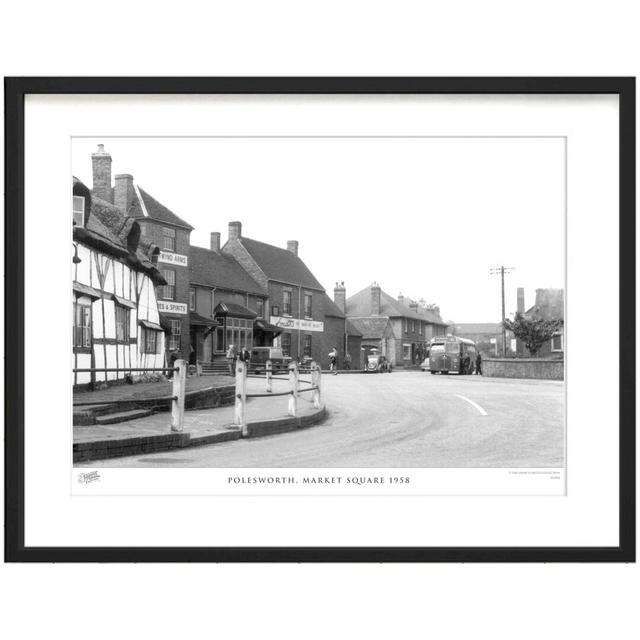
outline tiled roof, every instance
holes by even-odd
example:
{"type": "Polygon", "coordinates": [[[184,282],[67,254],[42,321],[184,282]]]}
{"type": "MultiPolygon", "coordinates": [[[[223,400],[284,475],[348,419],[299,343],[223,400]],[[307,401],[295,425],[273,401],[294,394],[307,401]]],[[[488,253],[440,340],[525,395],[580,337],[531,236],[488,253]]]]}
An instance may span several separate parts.
{"type": "Polygon", "coordinates": [[[384,337],[389,321],[388,317],[378,317],[370,316],[372,317],[352,318],[349,319],[349,324],[365,339],[380,339],[384,337]]]}
{"type": "MultiPolygon", "coordinates": [[[[442,325],[446,326],[447,323],[443,321],[441,317],[431,311],[424,309],[417,313],[390,295],[381,290],[381,301],[380,316],[395,317],[403,317],[422,320],[434,324],[442,325]]],[[[362,317],[371,316],[371,288],[367,287],[346,300],[347,316],[362,317]]]]}
{"type": "Polygon", "coordinates": [[[92,196],[87,188],[81,181],[73,177],[74,192],[82,193],[91,203],[89,216],[84,227],[74,227],[73,234],[75,240],[93,245],[98,249],[127,260],[150,275],[156,284],[166,284],[159,271],[151,261],[145,250],[146,246],[136,241],[134,227],[138,227],[133,219],[124,215],[120,209],[98,197],[92,196]],[[130,250],[127,242],[129,233],[134,231],[134,251],[130,250]]]}
{"type": "Polygon", "coordinates": [[[493,335],[502,333],[502,325],[499,323],[455,323],[453,328],[456,335],[464,336],[466,334],[489,334],[493,335]]]}
{"type": "MultiPolygon", "coordinates": [[[[149,217],[162,222],[191,229],[193,229],[193,227],[155,199],[140,187],[138,187],[140,194],[149,217]]],[[[140,205],[138,198],[134,197],[128,215],[138,218],[144,218],[145,214],[140,205]]]]}
{"type": "Polygon", "coordinates": [[[191,246],[189,258],[190,278],[192,283],[219,288],[245,292],[262,295],[267,295],[261,288],[231,255],[219,253],[201,247],[191,246]]]}
{"type": "Polygon", "coordinates": [[[362,333],[361,332],[355,325],[352,320],[347,320],[347,333],[349,336],[358,337],[362,337],[362,333]]]}
{"type": "Polygon", "coordinates": [[[322,293],[322,297],[324,308],[324,315],[331,317],[341,318],[345,318],[345,315],[326,293],[322,293]]]}
{"type": "Polygon", "coordinates": [[[226,302],[222,302],[215,307],[214,314],[217,315],[228,315],[253,319],[255,319],[258,315],[257,313],[239,304],[226,302]]]}
{"type": "Polygon", "coordinates": [[[311,289],[325,290],[301,259],[288,250],[247,238],[243,237],[239,240],[251,256],[269,279],[301,286],[311,289]]]}

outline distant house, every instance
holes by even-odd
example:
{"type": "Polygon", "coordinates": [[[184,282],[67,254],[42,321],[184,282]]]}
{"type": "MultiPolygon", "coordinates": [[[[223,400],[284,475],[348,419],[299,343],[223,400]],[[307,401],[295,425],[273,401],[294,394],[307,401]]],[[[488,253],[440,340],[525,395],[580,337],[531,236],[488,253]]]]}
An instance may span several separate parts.
{"type": "MultiPolygon", "coordinates": [[[[503,329],[501,323],[456,323],[450,327],[450,332],[459,337],[469,339],[474,341],[479,351],[486,356],[502,356],[503,329]]],[[[506,331],[507,343],[507,353],[512,355],[514,351],[511,348],[512,333],[506,331]]]]}
{"type": "Polygon", "coordinates": [[[440,316],[438,308],[419,304],[407,299],[411,307],[406,304],[403,295],[396,299],[382,290],[376,282],[366,288],[346,299],[346,315],[353,325],[362,335],[362,344],[365,359],[376,348],[396,366],[406,366],[419,363],[426,353],[427,345],[434,336],[446,334],[447,324],[440,316]]]}
{"type": "MultiPolygon", "coordinates": [[[[165,365],[164,335],[160,322],[155,287],[166,284],[156,265],[158,249],[142,240],[138,222],[107,201],[94,197],[82,182],[73,178],[73,356],[74,368],[157,368],[165,365]]],[[[122,380],[128,373],[124,370],[115,372],[74,373],[74,386],[93,387],[96,382],[122,380]]]]}
{"type": "MultiPolygon", "coordinates": [[[[551,340],[542,345],[536,356],[540,357],[564,358],[564,289],[546,288],[536,289],[535,304],[525,311],[524,288],[518,288],[517,297],[518,311],[528,317],[549,320],[561,320],[562,324],[551,340]]],[[[527,355],[527,350],[523,343],[517,340],[518,355],[527,355]]]]}
{"type": "Polygon", "coordinates": [[[130,174],[119,174],[115,176],[113,186],[111,172],[112,157],[104,149],[104,145],[98,145],[98,150],[92,154],[93,176],[93,195],[115,206],[127,216],[137,220],[142,237],[148,244],[159,249],[157,256],[158,267],[165,282],[157,291],[158,305],[162,325],[167,333],[166,352],[176,351],[186,360],[190,359],[189,276],[188,261],[190,237],[193,227],[141,188],[130,174]]]}

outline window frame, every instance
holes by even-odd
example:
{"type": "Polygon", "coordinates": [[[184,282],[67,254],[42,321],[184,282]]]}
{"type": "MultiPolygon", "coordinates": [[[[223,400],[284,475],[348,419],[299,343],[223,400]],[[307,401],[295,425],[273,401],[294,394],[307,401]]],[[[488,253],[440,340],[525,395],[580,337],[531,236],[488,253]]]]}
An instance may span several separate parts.
{"type": "Polygon", "coordinates": [[[188,307],[190,311],[196,311],[196,291],[195,287],[190,287],[189,290],[189,303],[188,307]]]}
{"type": "Polygon", "coordinates": [[[292,294],[292,290],[288,289],[283,289],[283,303],[282,316],[292,316],[292,301],[293,297],[292,294]],[[288,302],[286,301],[288,296],[288,302]]]}
{"type": "Polygon", "coordinates": [[[166,268],[163,267],[161,271],[163,277],[167,282],[167,284],[162,286],[162,298],[165,300],[176,301],[176,269],[166,268]],[[171,273],[173,282],[172,284],[168,281],[171,280],[165,276],[171,273]]]}
{"type": "Polygon", "coordinates": [[[72,198],[72,218],[73,226],[84,228],[84,220],[86,208],[86,200],[84,196],[80,196],[74,194],[72,198]],[[75,206],[77,201],[82,201],[82,210],[77,210],[75,206]],[[77,223],[76,218],[77,213],[79,215],[80,219],[77,223]]]}
{"type": "Polygon", "coordinates": [[[116,303],[114,305],[115,335],[116,341],[119,344],[129,344],[130,338],[130,308],[124,306],[116,303]],[[119,321],[118,315],[122,316],[119,321]],[[119,333],[119,327],[121,327],[121,331],[119,333]]]}
{"type": "Polygon", "coordinates": [[[177,234],[175,229],[168,227],[162,227],[162,250],[165,251],[176,252],[176,238],[177,234]],[[168,241],[171,246],[166,246],[168,241]]]}
{"type": "Polygon", "coordinates": [[[93,345],[92,303],[79,302],[74,299],[73,322],[73,348],[75,352],[91,352],[93,345]],[[79,309],[83,309],[82,316],[82,320],[88,320],[87,323],[78,324],[78,313],[79,309]],[[77,339],[80,335],[80,340],[77,339]]]}
{"type": "Polygon", "coordinates": [[[313,307],[313,297],[311,293],[305,291],[303,299],[303,305],[304,317],[308,319],[312,319],[313,307]],[[308,301],[308,306],[307,304],[308,301]]]}
{"type": "Polygon", "coordinates": [[[555,353],[564,352],[564,334],[561,330],[553,334],[551,338],[551,352],[555,353]],[[558,337],[560,338],[560,348],[555,348],[554,343],[554,339],[558,337]]]}
{"type": "Polygon", "coordinates": [[[173,318],[168,318],[171,326],[171,332],[169,335],[168,351],[181,350],[182,326],[182,320],[173,318]]]}
{"type": "Polygon", "coordinates": [[[283,332],[280,337],[281,339],[281,349],[284,357],[291,357],[292,334],[288,332],[283,332]]]}

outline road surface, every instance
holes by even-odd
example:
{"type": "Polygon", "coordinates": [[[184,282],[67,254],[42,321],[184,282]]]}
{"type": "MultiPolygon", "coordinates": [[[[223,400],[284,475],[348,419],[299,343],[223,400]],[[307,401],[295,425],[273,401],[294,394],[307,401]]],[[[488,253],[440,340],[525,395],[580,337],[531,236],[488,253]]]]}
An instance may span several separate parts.
{"type": "Polygon", "coordinates": [[[323,375],[323,398],[330,415],[321,425],[293,432],[261,438],[245,439],[208,446],[101,461],[98,466],[113,467],[399,467],[564,467],[564,383],[552,381],[499,379],[477,376],[431,375],[427,373],[395,371],[391,374],[323,375]]]}

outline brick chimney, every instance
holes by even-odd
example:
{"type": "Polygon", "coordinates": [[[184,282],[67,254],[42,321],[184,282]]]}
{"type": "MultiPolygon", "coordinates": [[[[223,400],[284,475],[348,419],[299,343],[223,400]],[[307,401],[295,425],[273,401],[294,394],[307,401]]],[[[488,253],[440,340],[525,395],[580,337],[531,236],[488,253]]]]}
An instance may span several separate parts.
{"type": "Polygon", "coordinates": [[[418,313],[418,303],[416,302],[412,302],[409,304],[409,308],[416,313],[418,313]]]}
{"type": "Polygon", "coordinates": [[[342,313],[346,314],[346,289],[343,282],[339,283],[336,283],[334,290],[334,301],[336,305],[342,313]]]}
{"type": "Polygon", "coordinates": [[[229,240],[240,239],[242,236],[242,223],[238,221],[229,222],[228,228],[228,232],[229,240]]]}
{"type": "Polygon", "coordinates": [[[519,287],[517,290],[517,313],[524,313],[525,309],[525,299],[524,288],[519,287]]]}
{"type": "Polygon", "coordinates": [[[297,240],[290,240],[288,241],[287,242],[287,250],[294,254],[296,256],[298,256],[298,252],[299,244],[297,240]]]}
{"type": "Polygon", "coordinates": [[[220,252],[221,234],[220,232],[210,232],[210,249],[218,254],[220,252]]]}
{"type": "Polygon", "coordinates": [[[371,315],[380,315],[381,309],[381,289],[378,283],[374,282],[371,286],[371,315]]]}
{"type": "Polygon", "coordinates": [[[113,191],[111,185],[111,172],[112,156],[107,152],[105,152],[103,144],[99,144],[97,151],[92,154],[93,180],[93,195],[113,204],[113,191]]]}
{"type": "Polygon", "coordinates": [[[128,214],[131,207],[136,196],[133,185],[133,176],[129,174],[119,174],[115,176],[115,186],[113,192],[114,199],[113,204],[128,214]]]}
{"type": "Polygon", "coordinates": [[[404,297],[401,292],[400,294],[399,292],[397,299],[399,303],[404,304],[404,297]]]}

